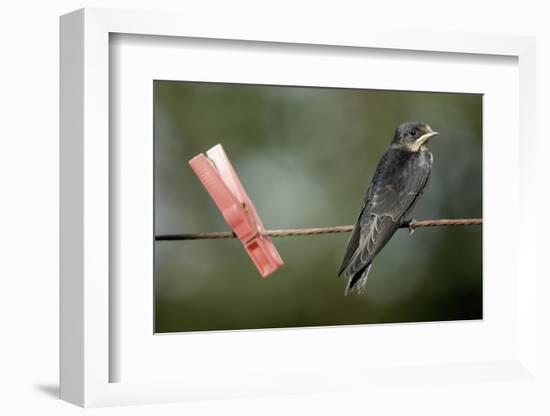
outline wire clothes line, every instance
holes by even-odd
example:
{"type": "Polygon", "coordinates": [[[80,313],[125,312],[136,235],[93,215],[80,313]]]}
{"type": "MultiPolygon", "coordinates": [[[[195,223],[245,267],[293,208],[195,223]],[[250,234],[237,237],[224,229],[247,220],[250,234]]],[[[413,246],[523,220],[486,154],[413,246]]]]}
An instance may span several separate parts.
{"type": "MultiPolygon", "coordinates": [[[[339,226],[315,228],[286,229],[280,230],[266,230],[261,234],[272,237],[285,237],[317,235],[349,232],[353,230],[354,225],[339,226]]],[[[408,228],[411,232],[418,228],[427,227],[450,226],[458,226],[481,225],[483,220],[479,218],[472,218],[468,219],[449,219],[427,220],[414,220],[404,221],[399,228],[408,228]]],[[[202,233],[190,233],[168,234],[155,236],[155,241],[176,241],[206,239],[224,239],[237,238],[233,232],[204,232],[202,233]]]]}

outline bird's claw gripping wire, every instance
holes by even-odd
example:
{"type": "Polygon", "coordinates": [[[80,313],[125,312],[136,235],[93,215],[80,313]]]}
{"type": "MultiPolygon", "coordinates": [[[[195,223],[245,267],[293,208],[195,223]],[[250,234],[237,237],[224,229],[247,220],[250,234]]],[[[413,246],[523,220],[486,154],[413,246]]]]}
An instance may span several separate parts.
{"type": "Polygon", "coordinates": [[[412,235],[414,232],[416,228],[416,223],[414,219],[411,220],[403,221],[403,224],[407,224],[406,225],[409,230],[409,235],[412,235]]]}

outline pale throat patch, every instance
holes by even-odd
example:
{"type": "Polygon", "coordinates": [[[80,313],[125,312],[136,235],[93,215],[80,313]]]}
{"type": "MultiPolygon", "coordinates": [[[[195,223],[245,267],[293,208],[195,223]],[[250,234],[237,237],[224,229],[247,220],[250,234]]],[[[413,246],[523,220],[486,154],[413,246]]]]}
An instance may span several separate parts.
{"type": "Polygon", "coordinates": [[[420,137],[412,143],[407,143],[405,146],[408,150],[413,152],[417,152],[420,150],[427,150],[426,143],[433,135],[432,133],[428,133],[420,137]]]}

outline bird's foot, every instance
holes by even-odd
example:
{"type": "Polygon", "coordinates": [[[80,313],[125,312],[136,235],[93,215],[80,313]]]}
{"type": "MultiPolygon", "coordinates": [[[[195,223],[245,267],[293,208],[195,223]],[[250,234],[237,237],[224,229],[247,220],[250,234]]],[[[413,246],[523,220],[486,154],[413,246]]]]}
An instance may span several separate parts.
{"type": "Polygon", "coordinates": [[[414,233],[415,229],[415,220],[413,219],[414,220],[410,220],[408,223],[409,234],[412,235],[414,233]]]}

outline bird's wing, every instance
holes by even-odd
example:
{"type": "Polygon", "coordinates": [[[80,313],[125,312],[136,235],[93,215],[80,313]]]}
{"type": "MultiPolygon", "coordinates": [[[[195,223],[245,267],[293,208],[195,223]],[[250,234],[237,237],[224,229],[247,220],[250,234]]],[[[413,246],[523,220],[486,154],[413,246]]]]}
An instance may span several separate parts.
{"type": "Polygon", "coordinates": [[[360,220],[364,211],[365,205],[363,202],[363,205],[349,240],[344,257],[337,275],[341,275],[348,265],[351,259],[356,252],[359,246],[361,231],[360,220]]]}
{"type": "Polygon", "coordinates": [[[424,190],[429,180],[431,168],[431,157],[426,164],[418,165],[412,162],[405,164],[400,171],[386,178],[375,186],[374,190],[366,205],[365,214],[380,216],[388,216],[395,222],[399,222],[414,206],[418,198],[424,190]]]}
{"type": "Polygon", "coordinates": [[[380,169],[386,169],[387,165],[381,162],[374,177],[379,179],[374,180],[369,189],[359,216],[351,237],[341,266],[338,274],[345,272],[346,277],[354,276],[366,268],[398,228],[402,219],[413,207],[416,201],[426,186],[430,173],[431,163],[419,166],[415,165],[411,160],[397,167],[391,175],[377,175],[380,169]]]}

